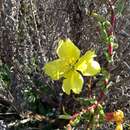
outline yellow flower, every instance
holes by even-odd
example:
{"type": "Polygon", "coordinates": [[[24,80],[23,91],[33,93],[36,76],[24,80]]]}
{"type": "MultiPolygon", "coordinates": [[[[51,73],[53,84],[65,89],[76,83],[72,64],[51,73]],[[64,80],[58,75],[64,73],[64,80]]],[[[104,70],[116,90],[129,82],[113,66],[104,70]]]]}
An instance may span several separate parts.
{"type": "Polygon", "coordinates": [[[115,130],[123,130],[123,126],[122,125],[124,118],[124,113],[120,110],[117,111],[113,113],[114,121],[115,121],[117,125],[115,130]]]}
{"type": "Polygon", "coordinates": [[[83,79],[83,78],[79,72],[79,71],[85,76],[93,76],[100,72],[100,66],[98,62],[94,61],[94,57],[96,56],[94,51],[87,51],[84,55],[80,57],[80,51],[69,38],[65,40],[60,40],[59,43],[58,47],[56,51],[57,54],[59,58],[46,64],[44,68],[46,74],[50,76],[53,80],[58,80],[62,77],[64,77],[62,88],[65,93],[69,95],[71,90],[75,93],[78,94],[81,92],[84,80],[83,79]]]}
{"type": "Polygon", "coordinates": [[[114,130],[123,130],[123,127],[121,123],[117,123],[116,129],[114,130]]]}
{"type": "Polygon", "coordinates": [[[118,122],[122,123],[124,119],[124,115],[123,111],[119,110],[113,113],[114,121],[118,123],[118,122]]]}

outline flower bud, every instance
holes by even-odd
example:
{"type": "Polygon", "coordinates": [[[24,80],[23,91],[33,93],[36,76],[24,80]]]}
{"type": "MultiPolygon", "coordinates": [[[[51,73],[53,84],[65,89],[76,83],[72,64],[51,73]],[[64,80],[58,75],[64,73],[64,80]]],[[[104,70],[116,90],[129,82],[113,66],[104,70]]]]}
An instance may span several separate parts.
{"type": "Polygon", "coordinates": [[[108,85],[109,80],[107,78],[104,80],[104,84],[107,85],[108,85]]]}

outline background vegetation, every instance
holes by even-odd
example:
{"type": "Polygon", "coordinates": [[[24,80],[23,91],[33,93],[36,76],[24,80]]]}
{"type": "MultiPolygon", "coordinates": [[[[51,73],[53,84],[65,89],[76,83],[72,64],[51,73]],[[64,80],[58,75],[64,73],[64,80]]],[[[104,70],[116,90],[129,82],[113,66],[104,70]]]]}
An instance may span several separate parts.
{"type": "MultiPolygon", "coordinates": [[[[65,112],[69,113],[73,113],[82,109],[82,107],[75,99],[76,95],[73,94],[68,96],[63,93],[61,89],[61,82],[59,81],[54,82],[44,74],[43,69],[44,64],[50,60],[56,58],[55,51],[59,38],[63,38],[68,37],[81,49],[83,53],[91,48],[96,49],[98,54],[97,60],[102,64],[104,64],[102,54],[103,46],[101,46],[99,37],[97,34],[97,23],[94,18],[91,17],[85,14],[89,10],[89,6],[92,0],[1,0],[0,3],[0,75],[0,126],[2,130],[6,129],[27,130],[47,130],[62,129],[67,123],[67,121],[59,119],[57,116],[65,112]]],[[[110,66],[112,86],[109,90],[109,92],[105,97],[106,108],[105,109],[107,112],[119,109],[123,110],[125,114],[125,119],[127,123],[130,123],[130,0],[115,0],[116,10],[117,10],[116,19],[115,33],[119,46],[117,50],[116,50],[114,63],[110,66]]],[[[109,20],[110,16],[107,0],[94,0],[96,13],[97,12],[109,20]]],[[[81,96],[87,96],[85,86],[81,96]]],[[[105,124],[103,128],[115,129],[105,124]]],[[[84,130],[85,126],[79,126],[81,127],[76,129],[84,130]]],[[[93,87],[93,91],[99,91],[93,87]]]]}

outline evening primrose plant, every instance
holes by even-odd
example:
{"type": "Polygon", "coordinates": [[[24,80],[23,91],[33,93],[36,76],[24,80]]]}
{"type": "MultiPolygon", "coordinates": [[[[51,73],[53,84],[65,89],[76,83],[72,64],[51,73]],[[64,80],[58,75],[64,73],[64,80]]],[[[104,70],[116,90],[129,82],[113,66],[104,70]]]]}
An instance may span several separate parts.
{"type": "Polygon", "coordinates": [[[52,78],[54,80],[58,80],[63,77],[64,78],[63,80],[62,89],[65,93],[69,95],[71,91],[72,90],[75,94],[79,94],[81,92],[83,85],[84,81],[82,75],[85,76],[94,76],[99,73],[101,69],[99,63],[93,59],[97,56],[96,55],[95,52],[91,50],[87,51],[83,56],[80,56],[80,51],[69,38],[64,40],[60,40],[59,43],[58,47],[56,50],[56,52],[59,58],[55,60],[51,61],[46,64],[45,65],[44,69],[46,74],[52,78]]]}
{"type": "Polygon", "coordinates": [[[102,56],[104,57],[105,63],[101,68],[98,62],[93,59],[96,57],[95,51],[91,50],[88,50],[85,54],[81,56],[79,47],[78,49],[75,45],[69,38],[60,40],[57,48],[56,51],[58,58],[45,64],[44,69],[45,74],[46,74],[53,80],[58,80],[63,79],[62,88],[63,92],[64,92],[68,95],[70,95],[71,91],[76,94],[80,94],[82,90],[84,82],[83,76],[93,77],[98,74],[100,75],[95,78],[89,78],[88,77],[87,88],[88,86],[87,96],[78,98],[74,97],[77,102],[82,106],[82,110],[81,108],[80,111],[74,113],[68,114],[68,112],[64,111],[63,111],[62,115],[58,115],[59,119],[61,119],[68,120],[68,124],[64,127],[65,129],[66,130],[70,130],[77,129],[79,125],[84,125],[85,127],[84,128],[88,130],[94,130],[97,128],[102,126],[102,125],[105,121],[110,122],[115,122],[116,125],[115,130],[123,130],[124,115],[123,111],[119,110],[112,112],[105,112],[104,105],[104,98],[108,92],[108,89],[111,85],[111,80],[110,82],[111,76],[109,66],[111,66],[114,60],[115,49],[118,47],[117,41],[115,35],[114,29],[115,25],[115,15],[112,1],[108,0],[109,7],[111,19],[109,20],[108,20],[103,16],[92,10],[91,10],[91,14],[88,10],[88,15],[94,18],[97,23],[97,30],[100,37],[100,44],[101,42],[103,47],[102,50],[103,54],[102,56]],[[99,91],[97,93],[91,90],[96,87],[98,87],[99,91]],[[96,79],[96,82],[92,83],[94,79],[96,79]]]}

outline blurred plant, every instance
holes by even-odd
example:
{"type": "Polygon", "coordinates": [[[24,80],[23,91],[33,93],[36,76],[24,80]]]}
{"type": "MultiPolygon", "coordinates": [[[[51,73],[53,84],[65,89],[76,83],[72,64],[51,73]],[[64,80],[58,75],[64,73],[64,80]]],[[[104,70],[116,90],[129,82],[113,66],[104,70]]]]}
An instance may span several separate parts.
{"type": "Polygon", "coordinates": [[[33,91],[32,87],[29,86],[27,87],[26,88],[23,92],[25,100],[30,103],[33,104],[31,103],[35,103],[38,98],[38,96],[35,91],[33,91]]]}
{"type": "Polygon", "coordinates": [[[115,4],[115,9],[117,16],[122,16],[123,13],[125,9],[126,1],[127,0],[117,0],[115,4]]]}
{"type": "Polygon", "coordinates": [[[123,130],[123,128],[122,124],[124,120],[124,113],[120,110],[110,113],[107,113],[105,118],[106,118],[107,121],[114,121],[116,124],[117,125],[115,130],[123,130]]]}
{"type": "Polygon", "coordinates": [[[1,61],[0,66],[0,86],[2,89],[6,89],[9,88],[10,82],[11,82],[10,75],[10,70],[9,65],[8,67],[5,63],[4,65],[1,61]]]}

